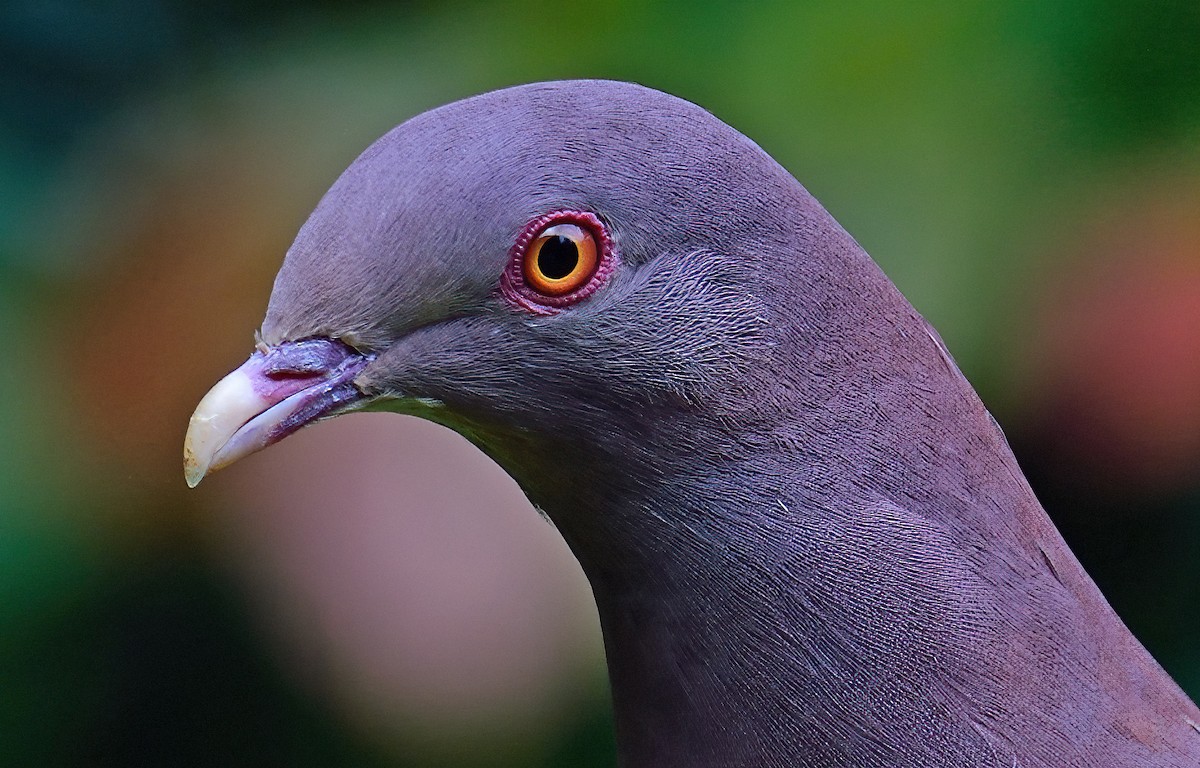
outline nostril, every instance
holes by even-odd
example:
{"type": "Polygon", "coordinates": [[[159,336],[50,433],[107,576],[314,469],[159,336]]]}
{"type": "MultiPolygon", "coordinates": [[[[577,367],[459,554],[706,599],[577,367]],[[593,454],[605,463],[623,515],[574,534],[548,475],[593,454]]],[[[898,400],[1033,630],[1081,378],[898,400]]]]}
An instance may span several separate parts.
{"type": "Polygon", "coordinates": [[[304,370],[299,370],[291,368],[278,368],[270,367],[264,370],[264,375],[271,380],[282,380],[295,379],[314,378],[326,372],[322,369],[304,370]]]}
{"type": "Polygon", "coordinates": [[[296,342],[287,342],[263,351],[262,374],[272,380],[284,380],[313,378],[327,375],[334,371],[341,364],[356,353],[346,345],[333,339],[314,338],[296,342]]]}
{"type": "Polygon", "coordinates": [[[269,378],[274,379],[306,378],[323,374],[329,371],[332,366],[328,365],[326,361],[314,355],[296,354],[289,348],[278,348],[267,355],[263,367],[263,374],[269,378]]]}

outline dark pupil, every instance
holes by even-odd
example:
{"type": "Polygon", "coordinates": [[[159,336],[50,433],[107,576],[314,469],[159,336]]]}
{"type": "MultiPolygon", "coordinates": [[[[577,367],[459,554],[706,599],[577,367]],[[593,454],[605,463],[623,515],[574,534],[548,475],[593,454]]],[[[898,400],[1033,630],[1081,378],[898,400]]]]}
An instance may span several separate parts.
{"type": "Polygon", "coordinates": [[[578,263],[579,257],[577,246],[573,240],[563,236],[554,236],[544,242],[538,254],[538,268],[546,278],[554,280],[563,278],[572,273],[578,263]]]}

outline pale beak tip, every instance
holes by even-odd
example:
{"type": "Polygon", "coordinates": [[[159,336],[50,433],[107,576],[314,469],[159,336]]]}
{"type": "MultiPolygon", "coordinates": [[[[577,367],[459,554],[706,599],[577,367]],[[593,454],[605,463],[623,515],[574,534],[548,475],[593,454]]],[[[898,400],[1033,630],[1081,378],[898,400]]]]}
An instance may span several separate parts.
{"type": "Polygon", "coordinates": [[[195,488],[207,474],[207,467],[196,461],[192,456],[185,454],[184,465],[184,475],[188,488],[195,488]]]}
{"type": "Polygon", "coordinates": [[[195,488],[208,473],[211,462],[211,457],[203,457],[198,455],[196,449],[198,444],[203,445],[205,441],[197,437],[196,418],[192,418],[183,448],[183,466],[185,480],[189,488],[195,488]]]}
{"type": "Polygon", "coordinates": [[[201,401],[190,419],[183,449],[185,480],[190,488],[195,488],[207,474],[228,462],[214,462],[223,447],[242,425],[259,413],[271,403],[255,393],[252,381],[243,366],[229,374],[214,386],[201,401]]]}

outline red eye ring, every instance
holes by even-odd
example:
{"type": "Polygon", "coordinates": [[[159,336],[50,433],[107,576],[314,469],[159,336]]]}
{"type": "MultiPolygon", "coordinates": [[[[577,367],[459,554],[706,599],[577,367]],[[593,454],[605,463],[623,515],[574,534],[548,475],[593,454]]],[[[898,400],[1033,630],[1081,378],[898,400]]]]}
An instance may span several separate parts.
{"type": "Polygon", "coordinates": [[[616,256],[611,237],[606,226],[594,213],[584,211],[558,210],[536,217],[525,226],[510,250],[510,260],[501,278],[501,291],[506,298],[524,309],[539,314],[552,314],[589,296],[604,284],[615,266],[616,256]]]}

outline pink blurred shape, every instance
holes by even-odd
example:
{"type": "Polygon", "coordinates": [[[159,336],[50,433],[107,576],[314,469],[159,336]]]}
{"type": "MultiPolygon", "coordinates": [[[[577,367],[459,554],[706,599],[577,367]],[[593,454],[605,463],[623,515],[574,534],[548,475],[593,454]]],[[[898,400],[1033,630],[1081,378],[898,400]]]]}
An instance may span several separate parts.
{"type": "Polygon", "coordinates": [[[1044,287],[1037,312],[1031,369],[1040,430],[1058,454],[1074,456],[1082,468],[1104,482],[1171,487],[1194,482],[1200,463],[1200,185],[1194,179],[1188,185],[1160,184],[1139,199],[1136,192],[1099,213],[1080,237],[1065,270],[1044,287]]]}
{"type": "Polygon", "coordinates": [[[441,731],[468,728],[548,728],[557,723],[556,715],[598,690],[603,674],[598,625],[587,581],[556,530],[530,507],[513,481],[469,443],[441,426],[388,414],[355,414],[308,429],[226,471],[220,506],[226,510],[227,534],[255,594],[267,611],[268,628],[290,651],[300,673],[361,716],[387,729],[398,725],[441,731]]]}

